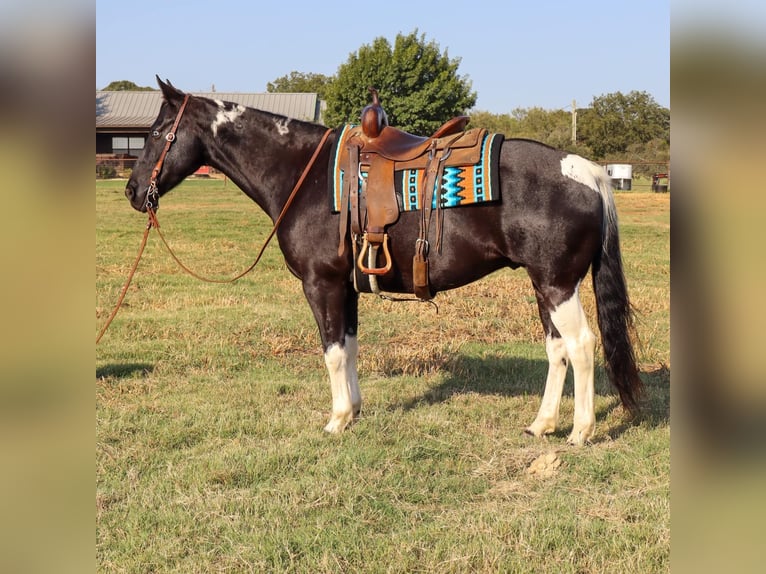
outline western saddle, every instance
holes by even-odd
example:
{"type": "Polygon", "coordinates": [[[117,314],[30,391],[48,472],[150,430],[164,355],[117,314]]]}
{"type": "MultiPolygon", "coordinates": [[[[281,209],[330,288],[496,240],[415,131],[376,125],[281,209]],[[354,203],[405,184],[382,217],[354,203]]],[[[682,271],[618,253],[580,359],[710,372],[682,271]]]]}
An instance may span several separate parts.
{"type": "Polygon", "coordinates": [[[394,171],[421,169],[419,206],[420,210],[420,227],[413,260],[414,294],[421,300],[432,300],[428,276],[429,232],[433,208],[437,209],[436,226],[436,248],[441,250],[442,220],[440,191],[444,168],[448,166],[464,166],[479,163],[481,155],[481,146],[486,130],[480,128],[465,131],[469,116],[458,116],[447,121],[430,137],[417,136],[389,126],[387,116],[379,101],[377,90],[370,88],[373,101],[362,110],[360,125],[352,127],[339,150],[339,164],[344,170],[340,210],[340,234],[339,255],[343,255],[349,226],[352,234],[352,243],[357,270],[354,275],[356,285],[357,271],[368,276],[372,292],[379,293],[376,277],[384,275],[392,269],[392,259],[389,251],[387,227],[395,223],[399,216],[399,205],[395,192],[394,171]],[[382,247],[384,263],[378,266],[378,251],[382,247]]]}

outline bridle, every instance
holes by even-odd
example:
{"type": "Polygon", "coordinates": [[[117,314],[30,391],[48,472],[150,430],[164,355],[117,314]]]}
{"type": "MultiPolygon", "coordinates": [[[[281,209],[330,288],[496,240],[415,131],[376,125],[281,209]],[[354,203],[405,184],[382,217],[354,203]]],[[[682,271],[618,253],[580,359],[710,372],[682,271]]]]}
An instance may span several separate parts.
{"type": "Polygon", "coordinates": [[[166,156],[175,138],[175,134],[189,98],[187,93],[170,131],[165,137],[166,143],[162,153],[153,170],[144,205],[149,217],[140,246],[138,254],[130,271],[126,282],[121,292],[116,305],[96,339],[96,344],[98,344],[120,307],[132,280],[144,250],[150,230],[153,226],[172,257],[182,269],[191,275],[203,281],[214,283],[232,283],[243,277],[255,268],[264,253],[266,248],[278,230],[279,226],[301,187],[333,130],[329,127],[325,132],[299,178],[288,197],[269,234],[259,251],[255,260],[247,269],[231,279],[222,280],[206,278],[194,272],[181,262],[170,247],[161,231],[155,212],[158,207],[159,195],[157,187],[157,180],[166,156]]]}
{"type": "Polygon", "coordinates": [[[186,94],[170,131],[166,134],[165,138],[166,142],[163,150],[152,172],[149,186],[147,190],[144,204],[144,208],[149,212],[155,212],[159,207],[159,193],[157,185],[157,181],[168,152],[172,144],[176,138],[176,132],[182,116],[186,108],[190,95],[186,94]]]}
{"type": "Polygon", "coordinates": [[[166,144],[152,172],[144,203],[144,207],[149,216],[140,245],[138,253],[119,296],[117,303],[96,338],[96,344],[98,344],[121,306],[144,251],[151,228],[153,227],[159,231],[159,224],[154,213],[159,206],[159,193],[157,185],[157,180],[170,147],[176,138],[175,134],[189,99],[189,94],[186,94],[170,131],[165,137],[166,144]]]}
{"type": "Polygon", "coordinates": [[[253,270],[260,260],[267,246],[276,233],[287,211],[291,205],[308,174],[333,130],[329,127],[325,132],[298,180],[288,197],[280,213],[274,222],[274,226],[263,244],[255,260],[247,269],[230,279],[213,279],[202,276],[187,267],[176,255],[165,239],[156,216],[156,211],[159,206],[159,193],[157,185],[157,180],[168,152],[175,139],[177,129],[190,97],[189,94],[185,94],[184,101],[180,107],[170,131],[165,136],[166,144],[152,172],[145,199],[144,206],[149,217],[147,225],[147,231],[154,227],[171,256],[182,269],[191,275],[203,281],[215,283],[231,283],[241,278],[253,270]]]}

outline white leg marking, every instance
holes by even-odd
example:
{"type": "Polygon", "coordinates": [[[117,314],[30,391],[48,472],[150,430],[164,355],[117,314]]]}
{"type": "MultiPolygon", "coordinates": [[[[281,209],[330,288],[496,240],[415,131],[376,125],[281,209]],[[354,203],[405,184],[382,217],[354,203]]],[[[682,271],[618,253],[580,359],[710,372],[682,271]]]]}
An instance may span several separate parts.
{"type": "Polygon", "coordinates": [[[358,416],[361,411],[362,401],[358,378],[357,362],[358,354],[358,341],[356,336],[346,335],[347,366],[347,377],[354,416],[358,416]]]}
{"type": "Polygon", "coordinates": [[[595,432],[594,387],[594,354],[596,338],[588,325],[586,317],[579,298],[579,284],[572,297],[557,307],[551,314],[551,320],[561,335],[573,368],[574,378],[574,396],[575,404],[573,429],[567,441],[569,444],[581,445],[590,440],[595,432]]]}
{"type": "Polygon", "coordinates": [[[526,432],[538,437],[555,431],[558,420],[560,403],[566,376],[568,361],[567,351],[563,339],[558,337],[554,338],[549,335],[546,338],[546,349],[549,365],[543,398],[535,421],[527,428],[526,432]]]}
{"type": "Polygon", "coordinates": [[[219,109],[215,119],[211,126],[214,137],[217,136],[218,129],[224,124],[229,122],[233,122],[246,111],[246,108],[240,104],[235,105],[231,104],[227,104],[224,102],[219,100],[215,100],[219,107],[219,109]]]}
{"type": "Polygon", "coordinates": [[[333,433],[338,433],[344,430],[352,421],[354,414],[349,381],[349,362],[356,363],[349,360],[348,346],[342,346],[333,343],[326,351],[324,357],[330,378],[332,397],[332,415],[324,430],[333,433]]]}

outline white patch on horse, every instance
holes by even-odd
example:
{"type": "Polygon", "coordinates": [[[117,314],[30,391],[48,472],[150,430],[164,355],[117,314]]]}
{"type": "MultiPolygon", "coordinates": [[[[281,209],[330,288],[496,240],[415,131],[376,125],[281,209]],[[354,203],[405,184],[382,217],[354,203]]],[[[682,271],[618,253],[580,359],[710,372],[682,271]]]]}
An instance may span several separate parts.
{"type": "Polygon", "coordinates": [[[546,350],[549,366],[542,402],[535,420],[525,431],[535,436],[541,436],[552,433],[556,430],[559,414],[560,403],[565,382],[568,364],[568,357],[565,343],[562,338],[547,334],[546,339],[546,350]]]}
{"type": "Polygon", "coordinates": [[[290,118],[284,118],[280,119],[275,119],[275,123],[278,133],[283,136],[289,134],[289,128],[288,126],[290,122],[290,118]]]}
{"type": "Polygon", "coordinates": [[[356,357],[351,354],[357,348],[355,339],[350,346],[345,340],[343,346],[336,343],[331,345],[324,354],[325,361],[330,378],[332,397],[332,415],[324,430],[331,433],[338,433],[342,431],[352,422],[354,415],[354,403],[355,399],[361,407],[361,400],[358,395],[358,383],[350,372],[351,369],[356,370],[356,357]]]}
{"type": "Polygon", "coordinates": [[[561,160],[561,171],[563,175],[589,187],[600,194],[599,183],[600,174],[596,170],[604,171],[602,167],[580,156],[574,154],[570,154],[561,160]]]}
{"type": "Polygon", "coordinates": [[[232,123],[247,110],[242,104],[233,105],[228,109],[229,105],[220,100],[214,100],[218,105],[219,109],[215,119],[211,126],[214,137],[217,136],[217,132],[219,127],[226,123],[232,123]]]}
{"type": "Polygon", "coordinates": [[[359,350],[357,337],[352,335],[346,335],[345,342],[345,346],[347,353],[347,377],[354,416],[356,416],[361,412],[362,401],[358,378],[357,358],[359,350]]]}
{"type": "Polygon", "coordinates": [[[579,283],[571,298],[557,306],[550,314],[551,321],[561,335],[573,370],[574,378],[574,425],[567,442],[571,444],[582,445],[592,438],[595,428],[594,391],[594,354],[596,338],[589,326],[579,296],[579,283]]]}
{"type": "Polygon", "coordinates": [[[610,179],[606,172],[605,168],[580,156],[574,154],[570,154],[561,160],[561,170],[563,175],[591,188],[601,196],[605,216],[602,223],[604,246],[606,250],[608,234],[607,228],[617,226],[617,215],[613,199],[610,179]]]}

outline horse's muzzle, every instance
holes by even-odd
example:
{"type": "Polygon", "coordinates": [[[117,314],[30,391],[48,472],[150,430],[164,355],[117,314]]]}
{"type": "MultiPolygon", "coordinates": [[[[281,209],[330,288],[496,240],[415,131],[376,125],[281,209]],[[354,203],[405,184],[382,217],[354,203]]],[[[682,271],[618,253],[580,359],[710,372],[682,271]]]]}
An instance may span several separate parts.
{"type": "MultiPolygon", "coordinates": [[[[138,211],[145,213],[149,204],[147,200],[150,194],[148,188],[144,194],[138,193],[138,184],[132,180],[126,185],[125,192],[125,196],[130,202],[132,207],[138,211]]],[[[158,197],[155,190],[155,192],[152,196],[152,207],[155,211],[158,206],[158,197]]]]}
{"type": "Polygon", "coordinates": [[[140,206],[143,204],[143,200],[139,205],[137,195],[137,186],[135,182],[130,179],[127,184],[124,192],[126,197],[134,208],[140,210],[140,206]]]}

